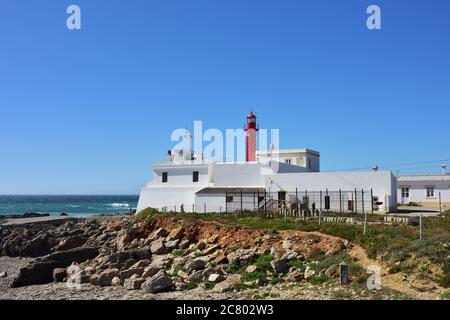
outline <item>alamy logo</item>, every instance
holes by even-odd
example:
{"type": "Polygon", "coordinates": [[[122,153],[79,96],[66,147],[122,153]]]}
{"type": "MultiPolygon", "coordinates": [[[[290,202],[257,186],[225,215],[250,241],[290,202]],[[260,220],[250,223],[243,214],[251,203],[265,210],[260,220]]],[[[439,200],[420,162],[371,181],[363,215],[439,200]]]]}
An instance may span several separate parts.
{"type": "Polygon", "coordinates": [[[381,10],[379,6],[377,5],[370,5],[367,9],[367,14],[371,14],[370,15],[367,19],[366,24],[368,29],[371,30],[380,30],[381,28],[381,10]]]}
{"type": "Polygon", "coordinates": [[[372,265],[367,268],[367,273],[371,275],[368,278],[366,283],[369,290],[380,290],[381,288],[381,268],[377,265],[372,265]]]}
{"type": "Polygon", "coordinates": [[[66,12],[69,15],[66,21],[66,25],[69,30],[80,30],[81,28],[81,10],[79,6],[77,5],[71,5],[67,7],[66,12]]]}
{"type": "Polygon", "coordinates": [[[81,268],[76,264],[73,264],[68,267],[66,271],[67,273],[67,280],[66,284],[69,289],[76,290],[81,290],[82,288],[81,278],[82,272],[81,268]]]}

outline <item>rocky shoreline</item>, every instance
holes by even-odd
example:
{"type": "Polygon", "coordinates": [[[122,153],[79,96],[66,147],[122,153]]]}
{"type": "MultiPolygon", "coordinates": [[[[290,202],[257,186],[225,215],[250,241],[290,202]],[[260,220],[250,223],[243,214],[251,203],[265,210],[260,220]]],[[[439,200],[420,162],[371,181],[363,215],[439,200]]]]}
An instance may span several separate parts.
{"type": "MultiPolygon", "coordinates": [[[[341,257],[353,246],[349,242],[332,236],[311,232],[261,230],[222,225],[215,222],[191,221],[173,217],[155,217],[143,220],[124,215],[120,216],[100,216],[69,221],[54,221],[47,223],[0,226],[0,299],[205,299],[330,299],[349,298],[368,299],[379,298],[380,293],[372,294],[356,283],[356,273],[353,277],[354,285],[342,286],[337,285],[338,265],[333,262],[330,266],[315,260],[319,253],[326,261],[341,257]]],[[[384,298],[404,298],[394,293],[386,292],[384,298]]]]}

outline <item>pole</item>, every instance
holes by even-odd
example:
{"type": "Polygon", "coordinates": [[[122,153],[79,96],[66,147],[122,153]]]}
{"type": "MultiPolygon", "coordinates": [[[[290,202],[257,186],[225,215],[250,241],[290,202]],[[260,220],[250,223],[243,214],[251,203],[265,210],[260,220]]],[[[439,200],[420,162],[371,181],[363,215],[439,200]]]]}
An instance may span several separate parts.
{"type": "Polygon", "coordinates": [[[297,187],[295,190],[296,200],[296,205],[297,215],[299,216],[300,209],[299,208],[298,192],[298,191],[297,187]]]}
{"type": "Polygon", "coordinates": [[[341,189],[339,189],[339,198],[340,210],[341,215],[342,213],[342,198],[341,189]]]}
{"type": "Polygon", "coordinates": [[[439,192],[439,210],[440,214],[442,214],[442,210],[441,199],[441,192],[439,192]]]}
{"type": "Polygon", "coordinates": [[[364,206],[364,191],[362,188],[362,213],[364,214],[365,213],[364,206]]]}
{"type": "Polygon", "coordinates": [[[206,202],[204,202],[204,214],[206,214],[206,202]]]}
{"type": "Polygon", "coordinates": [[[193,202],[192,207],[192,213],[195,213],[195,205],[193,202]]]}
{"type": "Polygon", "coordinates": [[[257,191],[257,219],[259,219],[259,214],[260,208],[259,201],[260,197],[259,192],[259,188],[257,191]]]}
{"type": "Polygon", "coordinates": [[[321,189],[319,195],[320,199],[320,203],[319,218],[318,223],[320,226],[321,222],[322,206],[322,193],[321,189]]]}
{"type": "Polygon", "coordinates": [[[228,200],[227,191],[225,194],[225,213],[229,212],[228,211],[228,200]]]}
{"type": "Polygon", "coordinates": [[[373,190],[371,187],[371,214],[375,213],[374,212],[374,208],[373,197],[373,190]]]}
{"type": "Polygon", "coordinates": [[[243,211],[243,198],[242,200],[243,192],[241,188],[240,195],[240,211],[241,215],[243,211]]]}
{"type": "Polygon", "coordinates": [[[357,191],[355,187],[355,209],[356,215],[358,213],[357,206],[357,191]]]}
{"type": "Polygon", "coordinates": [[[420,235],[420,240],[424,239],[423,238],[423,234],[422,227],[423,226],[422,221],[422,216],[424,215],[420,214],[419,223],[420,233],[419,231],[420,235]]]}
{"type": "Polygon", "coordinates": [[[264,216],[267,217],[266,204],[266,190],[264,190],[264,216]]]}

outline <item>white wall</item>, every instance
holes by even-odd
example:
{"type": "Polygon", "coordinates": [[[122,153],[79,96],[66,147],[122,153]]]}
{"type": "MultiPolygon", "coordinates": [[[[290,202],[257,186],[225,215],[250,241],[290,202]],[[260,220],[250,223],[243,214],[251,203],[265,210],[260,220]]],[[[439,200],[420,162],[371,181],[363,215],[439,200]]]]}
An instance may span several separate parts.
{"type": "Polygon", "coordinates": [[[253,187],[264,186],[264,176],[261,176],[260,171],[260,165],[257,163],[219,163],[215,164],[214,173],[214,187],[253,187]]]}
{"type": "Polygon", "coordinates": [[[226,207],[225,198],[225,193],[206,193],[204,194],[197,194],[195,197],[195,211],[201,213],[205,211],[205,203],[206,205],[206,212],[224,212],[226,207]]]}
{"type": "Polygon", "coordinates": [[[147,185],[150,186],[156,185],[185,186],[189,186],[206,185],[208,182],[208,165],[201,166],[180,166],[154,167],[153,180],[147,185]],[[199,182],[193,182],[193,172],[198,170],[199,174],[199,182]],[[162,183],[162,173],[167,171],[168,175],[168,183],[162,183]]]}
{"type": "Polygon", "coordinates": [[[195,193],[202,189],[204,187],[145,187],[141,189],[137,210],[139,212],[149,207],[160,210],[166,205],[168,211],[174,210],[175,206],[178,212],[182,203],[185,211],[192,211],[192,206],[195,202],[195,193]]]}

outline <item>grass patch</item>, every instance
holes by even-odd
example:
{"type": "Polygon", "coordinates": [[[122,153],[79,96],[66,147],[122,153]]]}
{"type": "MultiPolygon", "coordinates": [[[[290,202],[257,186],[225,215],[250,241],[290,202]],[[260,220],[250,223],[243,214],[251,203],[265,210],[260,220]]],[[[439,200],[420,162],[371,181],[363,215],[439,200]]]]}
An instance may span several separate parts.
{"type": "Polygon", "coordinates": [[[172,255],[175,257],[178,257],[183,255],[185,251],[184,249],[176,249],[172,251],[172,255]]]}
{"type": "Polygon", "coordinates": [[[198,284],[192,281],[187,284],[187,288],[185,289],[189,290],[192,290],[198,287],[198,284]]]}

